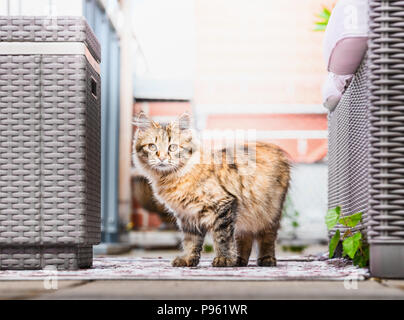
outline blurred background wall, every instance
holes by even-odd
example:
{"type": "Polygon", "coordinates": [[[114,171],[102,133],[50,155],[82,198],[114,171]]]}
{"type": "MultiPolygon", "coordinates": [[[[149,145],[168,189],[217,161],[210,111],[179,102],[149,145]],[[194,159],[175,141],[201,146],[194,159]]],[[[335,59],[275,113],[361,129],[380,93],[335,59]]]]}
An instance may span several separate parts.
{"type": "Polygon", "coordinates": [[[144,179],[139,176],[130,159],[133,130],[131,123],[133,115],[142,110],[158,121],[170,121],[183,112],[188,111],[193,115],[194,125],[203,135],[207,144],[221,136],[225,130],[256,130],[257,139],[276,143],[285,149],[294,160],[291,191],[288,198],[280,238],[286,241],[318,242],[327,239],[323,219],[326,210],[327,196],[327,115],[321,104],[321,87],[326,71],[322,58],[322,32],[313,31],[317,13],[325,6],[331,8],[335,0],[256,0],[250,1],[230,0],[0,0],[0,15],[46,15],[50,17],[70,15],[84,15],[100,41],[102,48],[102,221],[103,241],[107,243],[128,242],[137,245],[173,243],[179,238],[161,230],[175,229],[160,205],[150,200],[152,196],[144,179]]]}
{"type": "MultiPolygon", "coordinates": [[[[306,0],[271,1],[211,0],[175,0],[163,6],[161,0],[134,0],[134,21],[142,25],[135,29],[138,42],[136,60],[134,93],[135,97],[134,113],[143,110],[159,121],[171,121],[181,112],[187,111],[193,114],[196,127],[207,136],[218,137],[226,130],[257,130],[257,139],[277,143],[286,150],[295,161],[289,203],[289,211],[295,212],[299,227],[293,229],[293,221],[285,221],[281,235],[285,240],[291,236],[311,242],[326,239],[326,232],[323,221],[327,200],[326,165],[327,143],[327,117],[325,109],[321,105],[321,87],[326,71],[322,58],[322,32],[313,32],[316,15],[324,5],[330,8],[334,1],[306,0]],[[152,12],[152,19],[143,13],[152,12]],[[146,18],[136,19],[137,14],[146,18]],[[173,4],[173,10],[167,9],[173,4]],[[141,42],[146,37],[147,43],[141,42]]],[[[138,208],[135,200],[133,219],[135,228],[155,228],[160,222],[157,216],[138,208]]]]}

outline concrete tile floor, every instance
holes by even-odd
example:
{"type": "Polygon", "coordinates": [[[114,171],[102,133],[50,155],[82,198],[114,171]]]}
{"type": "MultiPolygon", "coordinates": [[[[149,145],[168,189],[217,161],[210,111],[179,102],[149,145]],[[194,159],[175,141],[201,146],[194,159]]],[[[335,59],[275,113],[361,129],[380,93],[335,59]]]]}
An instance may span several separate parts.
{"type": "MultiPolygon", "coordinates": [[[[399,299],[404,300],[404,280],[371,280],[357,282],[357,288],[351,285],[351,289],[344,287],[344,282],[336,281],[208,281],[133,280],[129,281],[116,280],[106,281],[57,281],[58,289],[45,289],[44,281],[0,281],[0,299],[144,299],[260,299],[399,299]]],[[[124,256],[151,257],[175,257],[179,251],[155,251],[133,250],[124,256]]],[[[302,254],[315,254],[327,250],[322,246],[311,246],[302,254]]],[[[294,253],[279,252],[278,255],[297,255],[294,253]]],[[[212,254],[204,254],[206,258],[212,254]]]]}
{"type": "MultiPolygon", "coordinates": [[[[32,299],[42,295],[46,293],[54,292],[57,290],[47,290],[44,281],[0,281],[0,300],[15,299],[32,299]]],[[[71,288],[85,284],[85,281],[58,281],[58,292],[66,289],[71,288]]]]}
{"type": "Polygon", "coordinates": [[[343,282],[311,281],[298,282],[294,281],[286,281],[278,282],[270,281],[266,282],[262,281],[160,281],[123,281],[118,280],[114,281],[58,281],[58,290],[45,290],[43,281],[0,281],[0,299],[127,299],[211,299],[215,300],[226,299],[333,299],[404,299],[404,281],[384,281],[380,282],[372,280],[358,282],[357,288],[346,289],[343,282]]]}

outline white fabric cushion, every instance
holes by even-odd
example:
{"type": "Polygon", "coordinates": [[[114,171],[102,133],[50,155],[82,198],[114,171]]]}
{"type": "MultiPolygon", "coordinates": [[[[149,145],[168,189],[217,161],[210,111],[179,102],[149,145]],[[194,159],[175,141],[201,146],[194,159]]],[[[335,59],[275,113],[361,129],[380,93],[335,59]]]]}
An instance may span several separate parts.
{"type": "Polygon", "coordinates": [[[329,22],[326,29],[324,43],[324,57],[328,71],[332,72],[338,75],[347,75],[354,74],[359,66],[367,49],[368,27],[368,0],[339,0],[332,12],[329,22]]]}
{"type": "Polygon", "coordinates": [[[323,104],[328,110],[333,111],[339,102],[344,92],[349,85],[353,77],[353,74],[349,75],[337,75],[330,72],[322,89],[323,100],[323,104]]]}

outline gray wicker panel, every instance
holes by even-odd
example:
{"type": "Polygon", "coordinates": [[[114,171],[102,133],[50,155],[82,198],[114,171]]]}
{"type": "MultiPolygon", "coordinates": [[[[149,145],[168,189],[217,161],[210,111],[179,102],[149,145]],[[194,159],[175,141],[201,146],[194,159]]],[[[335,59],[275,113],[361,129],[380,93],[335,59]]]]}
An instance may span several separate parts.
{"type": "Polygon", "coordinates": [[[36,247],[28,246],[23,246],[17,247],[13,246],[9,247],[0,246],[0,270],[13,269],[41,269],[41,253],[36,247]]]}
{"type": "Polygon", "coordinates": [[[100,237],[100,78],[83,55],[64,55],[20,56],[2,55],[0,59],[0,91],[2,95],[0,101],[0,147],[3,152],[0,158],[0,250],[0,268],[41,268],[53,262],[60,267],[89,266],[88,259],[74,261],[78,256],[77,250],[84,245],[92,250],[88,245],[99,243],[100,237]],[[25,73],[28,80],[24,82],[24,75],[19,74],[13,77],[14,70],[25,73]],[[95,80],[97,97],[92,92],[95,80]],[[33,245],[40,247],[42,251],[34,251],[33,245]],[[17,243],[25,246],[16,247],[17,243]]]}
{"type": "Polygon", "coordinates": [[[42,60],[41,112],[42,118],[42,205],[42,242],[47,244],[66,243],[87,243],[85,226],[86,212],[86,94],[87,89],[86,78],[86,58],[81,55],[43,55],[42,60]]]}
{"type": "Polygon", "coordinates": [[[88,268],[92,266],[92,262],[93,254],[92,246],[65,246],[61,247],[45,247],[41,248],[41,253],[42,259],[41,264],[41,268],[51,265],[55,266],[59,269],[69,269],[88,268]]]}
{"type": "MultiPolygon", "coordinates": [[[[403,250],[404,238],[404,90],[404,1],[382,1],[371,0],[370,5],[370,66],[372,73],[370,80],[370,97],[371,101],[370,114],[371,133],[370,142],[371,172],[370,189],[371,199],[370,203],[369,242],[373,244],[401,244],[401,248],[396,246],[397,250],[403,250]]],[[[372,256],[371,261],[374,265],[373,269],[376,270],[376,260],[372,261],[372,256]]],[[[400,275],[404,275],[403,270],[400,275]]]]}
{"type": "Polygon", "coordinates": [[[86,21],[83,17],[40,17],[18,16],[0,16],[0,41],[4,41],[8,42],[12,41],[21,42],[25,41],[52,42],[58,41],[73,42],[85,42],[90,51],[97,60],[101,62],[101,49],[98,41],[86,21]]]}
{"type": "Polygon", "coordinates": [[[101,240],[101,82],[100,75],[95,72],[87,61],[87,96],[86,119],[86,171],[87,175],[86,184],[86,231],[87,243],[92,244],[98,244],[101,240]]]}
{"type": "Polygon", "coordinates": [[[40,56],[33,55],[29,56],[0,56],[0,166],[0,244],[17,244],[38,243],[40,239],[40,195],[40,162],[38,156],[40,152],[40,70],[41,61],[40,56]]]}
{"type": "MultiPolygon", "coordinates": [[[[329,115],[329,149],[328,153],[329,163],[329,177],[328,181],[329,191],[328,208],[334,208],[341,205],[342,215],[349,215],[358,212],[363,212],[363,224],[360,224],[354,229],[366,231],[369,194],[368,185],[369,168],[368,141],[369,124],[368,115],[368,76],[366,58],[354,76],[354,78],[336,108],[329,115]]],[[[342,235],[347,228],[339,224],[330,232],[331,237],[338,228],[342,235]]]]}
{"type": "Polygon", "coordinates": [[[42,66],[42,102],[43,150],[42,161],[43,183],[42,211],[43,229],[42,239],[43,243],[90,244],[100,243],[100,187],[101,183],[100,170],[100,77],[82,55],[74,55],[58,56],[44,55],[42,66]],[[93,94],[93,83],[95,83],[95,92],[97,96],[93,94]]]}
{"type": "Polygon", "coordinates": [[[55,246],[33,247],[35,246],[17,247],[11,246],[9,247],[0,247],[0,270],[15,269],[13,270],[32,269],[42,269],[51,265],[61,270],[72,270],[82,268],[88,268],[92,266],[93,251],[91,246],[55,246]]]}

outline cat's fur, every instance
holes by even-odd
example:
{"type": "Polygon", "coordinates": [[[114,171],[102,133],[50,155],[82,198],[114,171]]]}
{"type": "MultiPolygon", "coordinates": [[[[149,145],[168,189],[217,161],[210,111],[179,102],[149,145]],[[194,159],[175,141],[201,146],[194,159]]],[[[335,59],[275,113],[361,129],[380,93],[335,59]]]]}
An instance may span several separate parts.
{"type": "Polygon", "coordinates": [[[183,243],[184,255],[176,258],[172,262],[173,266],[196,266],[199,262],[205,234],[210,231],[213,237],[216,256],[212,265],[218,267],[247,265],[253,242],[257,240],[259,249],[257,262],[259,266],[276,266],[275,249],[275,242],[280,221],[283,203],[288,189],[290,177],[290,164],[287,156],[279,147],[267,143],[245,144],[234,149],[226,148],[212,153],[203,150],[190,127],[190,117],[186,114],[170,124],[164,125],[153,122],[142,112],[136,119],[137,130],[135,135],[133,159],[135,164],[150,181],[155,197],[172,211],[184,236],[183,243]],[[179,147],[174,151],[169,151],[171,143],[179,147]],[[251,163],[256,165],[251,171],[251,163]]]}

